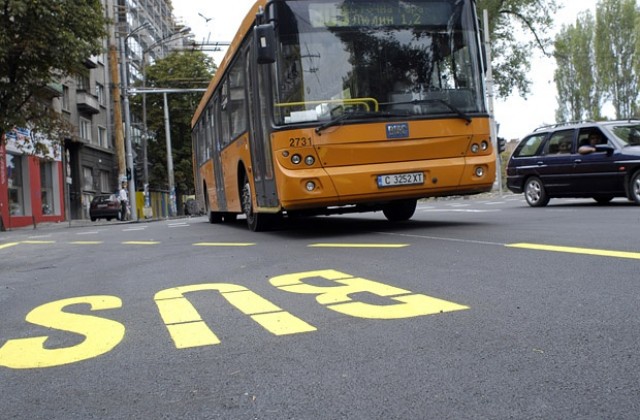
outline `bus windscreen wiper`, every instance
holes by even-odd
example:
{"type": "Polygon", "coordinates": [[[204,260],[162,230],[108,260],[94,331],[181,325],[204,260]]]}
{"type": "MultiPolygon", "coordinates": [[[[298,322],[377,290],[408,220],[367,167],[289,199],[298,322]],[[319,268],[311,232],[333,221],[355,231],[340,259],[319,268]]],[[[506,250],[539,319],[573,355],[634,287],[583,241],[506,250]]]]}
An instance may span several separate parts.
{"type": "Polygon", "coordinates": [[[371,117],[375,118],[378,117],[382,118],[397,117],[406,117],[410,115],[410,113],[404,112],[383,112],[361,111],[353,111],[349,112],[345,112],[335,117],[321,125],[315,128],[315,132],[320,136],[325,129],[338,125],[341,125],[344,121],[353,118],[364,118],[371,117]]]}
{"type": "Polygon", "coordinates": [[[466,121],[467,125],[471,123],[472,119],[465,113],[458,108],[446,101],[442,99],[434,99],[414,99],[410,101],[395,102],[388,104],[380,104],[383,105],[418,105],[428,103],[438,103],[443,105],[451,111],[455,113],[458,117],[466,121]]]}

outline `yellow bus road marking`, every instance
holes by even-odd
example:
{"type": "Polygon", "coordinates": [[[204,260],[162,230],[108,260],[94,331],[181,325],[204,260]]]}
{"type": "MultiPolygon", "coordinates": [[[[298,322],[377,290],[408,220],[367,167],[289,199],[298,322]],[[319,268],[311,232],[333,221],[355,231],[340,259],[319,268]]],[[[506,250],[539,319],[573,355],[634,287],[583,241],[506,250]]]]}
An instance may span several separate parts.
{"type": "Polygon", "coordinates": [[[14,243],[10,243],[0,244],[0,249],[4,249],[9,248],[15,246],[19,244],[19,242],[12,242],[14,243]]]}
{"type": "Polygon", "coordinates": [[[162,243],[158,241],[126,241],[121,243],[124,245],[156,245],[162,243]]]}
{"type": "Polygon", "coordinates": [[[74,245],[99,245],[104,243],[101,241],[74,241],[70,243],[74,245]]]}
{"type": "Polygon", "coordinates": [[[203,242],[199,243],[194,243],[193,246],[210,247],[245,247],[254,246],[257,244],[255,243],[234,243],[214,242],[203,242]]]}
{"type": "Polygon", "coordinates": [[[517,243],[515,244],[506,244],[505,247],[537,250],[544,251],[570,253],[587,255],[631,259],[640,259],[640,253],[636,252],[612,251],[613,250],[594,249],[574,247],[545,245],[528,243],[517,243]]]}
{"type": "Polygon", "coordinates": [[[21,241],[22,244],[39,245],[54,244],[57,242],[53,241],[35,240],[28,240],[24,241],[21,241]]]}
{"type": "Polygon", "coordinates": [[[359,243],[351,243],[353,244],[345,243],[317,243],[308,245],[308,247],[315,248],[402,248],[410,246],[409,244],[385,244],[379,243],[377,244],[373,243],[369,244],[359,243]]]}

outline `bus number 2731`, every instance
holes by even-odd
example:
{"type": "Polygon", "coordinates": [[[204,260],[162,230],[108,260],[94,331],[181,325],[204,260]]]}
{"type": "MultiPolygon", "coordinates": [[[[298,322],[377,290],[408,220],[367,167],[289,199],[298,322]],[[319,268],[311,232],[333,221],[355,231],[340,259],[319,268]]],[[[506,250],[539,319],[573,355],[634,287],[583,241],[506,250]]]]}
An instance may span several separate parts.
{"type": "Polygon", "coordinates": [[[312,139],[309,137],[297,137],[293,138],[293,137],[289,139],[289,146],[292,147],[308,147],[312,146],[312,139]]]}

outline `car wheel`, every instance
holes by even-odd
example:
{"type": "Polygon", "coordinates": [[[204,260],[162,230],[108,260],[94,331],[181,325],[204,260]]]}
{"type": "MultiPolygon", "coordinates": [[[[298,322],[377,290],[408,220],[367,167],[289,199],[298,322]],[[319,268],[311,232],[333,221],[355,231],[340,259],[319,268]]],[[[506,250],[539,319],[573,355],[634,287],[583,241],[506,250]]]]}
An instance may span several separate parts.
{"type": "Polygon", "coordinates": [[[549,197],[547,195],[542,182],[538,177],[532,177],[527,180],[525,185],[524,192],[525,198],[528,204],[532,207],[543,207],[547,205],[549,201],[549,197]]]}
{"type": "Polygon", "coordinates": [[[636,204],[640,205],[640,170],[633,175],[633,176],[630,183],[629,191],[630,199],[636,204]]]}
{"type": "Polygon", "coordinates": [[[91,217],[91,221],[94,222],[98,219],[94,217],[91,217]]]}
{"type": "Polygon", "coordinates": [[[383,209],[383,213],[388,221],[395,222],[405,221],[410,219],[414,215],[417,204],[417,200],[397,200],[389,203],[385,205],[383,209]]]}

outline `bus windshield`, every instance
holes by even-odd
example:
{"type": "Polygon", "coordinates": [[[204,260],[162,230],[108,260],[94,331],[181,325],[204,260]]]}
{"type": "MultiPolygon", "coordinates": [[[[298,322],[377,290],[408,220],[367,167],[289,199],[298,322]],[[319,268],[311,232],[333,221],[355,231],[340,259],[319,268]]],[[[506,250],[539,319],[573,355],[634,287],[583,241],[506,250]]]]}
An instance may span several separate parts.
{"type": "Polygon", "coordinates": [[[290,0],[276,2],[279,48],[274,81],[275,123],[281,125],[330,120],[348,113],[371,116],[436,118],[451,114],[464,115],[486,113],[483,91],[482,66],[474,3],[470,0],[290,0]]]}

